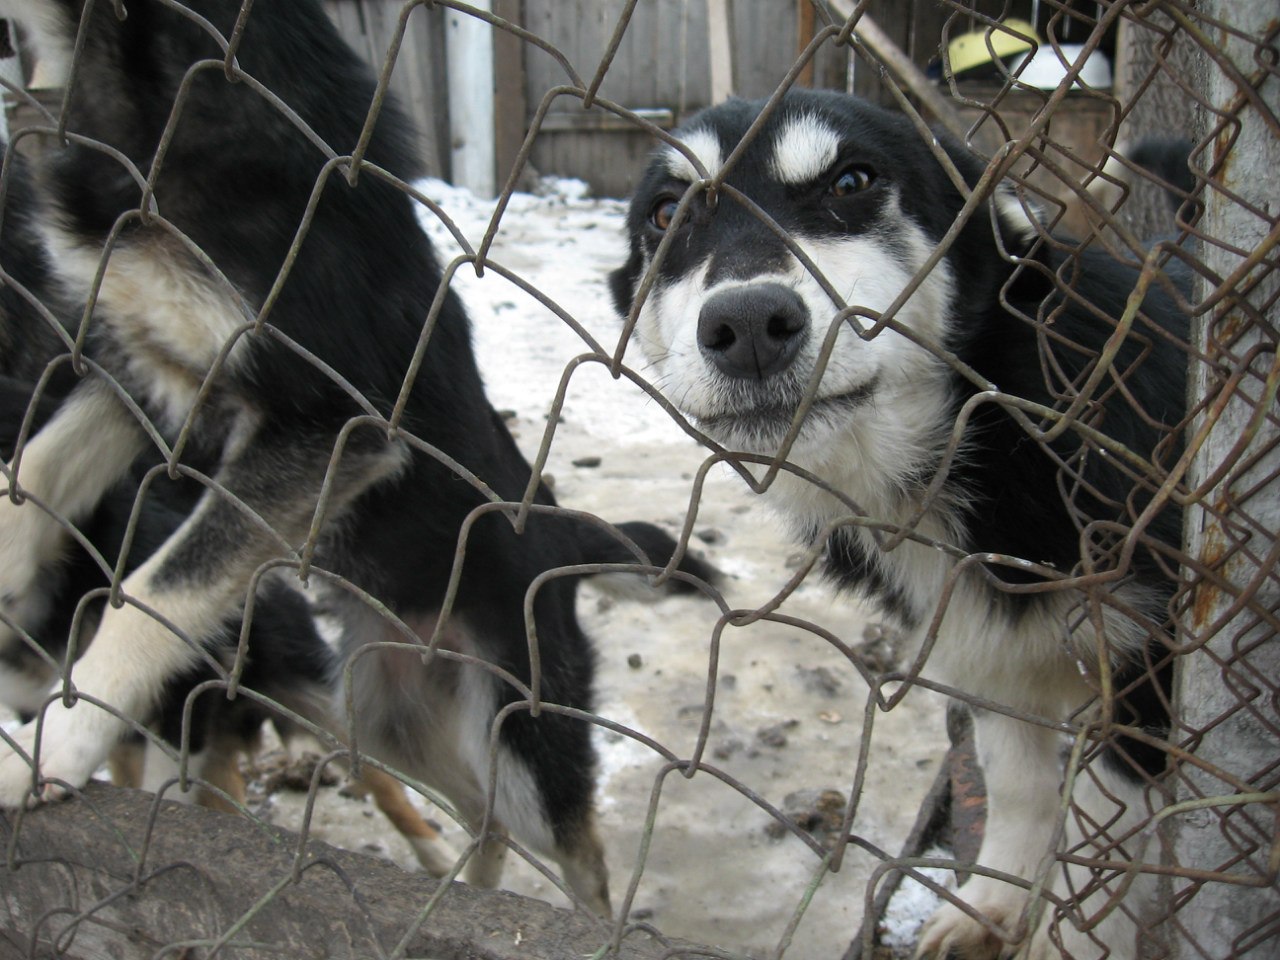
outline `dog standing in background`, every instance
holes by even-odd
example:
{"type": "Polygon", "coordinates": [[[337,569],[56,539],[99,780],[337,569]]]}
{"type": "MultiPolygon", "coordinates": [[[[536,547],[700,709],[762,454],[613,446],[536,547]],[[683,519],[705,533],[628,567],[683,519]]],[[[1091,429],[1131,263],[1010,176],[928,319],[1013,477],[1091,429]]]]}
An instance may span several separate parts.
{"type": "MultiPolygon", "coordinates": [[[[1030,722],[992,710],[975,710],[975,735],[988,793],[988,818],[978,865],[1029,882],[1058,848],[1115,863],[1114,870],[1054,866],[1050,888],[1091,918],[1125,882],[1124,865],[1142,852],[1143,785],[1163,771],[1165,754],[1144,737],[1115,735],[1077,780],[1065,847],[1054,847],[1066,743],[1049,724],[1067,720],[1096,699],[1103,662],[1113,677],[1115,721],[1159,738],[1168,728],[1161,674],[1150,667],[1165,638],[1172,583],[1156,551],[1136,541],[1131,555],[1082,611],[1081,593],[1054,582],[1108,563],[1107,553],[1130,527],[1142,527],[1154,542],[1179,543],[1179,511],[1154,501],[1155,481],[1069,428],[1043,444],[1032,434],[1040,414],[1021,415],[1012,397],[1062,411],[1081,392],[1137,281],[1137,271],[1089,248],[1070,261],[1005,184],[968,220],[937,263],[929,263],[966,202],[942,163],[905,118],[842,94],[792,90],[729,168],[714,205],[698,193],[679,216],[681,200],[702,177],[717,177],[763,108],[763,102],[731,101],[695,116],[654,154],[629,209],[630,258],[610,279],[619,311],[638,311],[636,335],[664,392],[710,437],[729,449],[773,458],[799,423],[786,457],[837,493],[783,469],[769,495],[803,543],[824,542],[826,569],[840,587],[874,597],[918,643],[929,639],[940,606],[943,614],[922,675],[1047,722],[1030,722]],[[892,321],[872,335],[871,322],[893,306],[892,321]],[[769,216],[809,261],[805,263],[760,213],[769,216]],[[890,532],[912,532],[892,549],[881,549],[890,532]],[[654,284],[637,308],[636,293],[647,276],[654,284]],[[845,301],[866,319],[840,319],[845,301]]],[[[1077,419],[1153,464],[1152,476],[1178,457],[1171,435],[1184,416],[1186,321],[1167,291],[1154,284],[1097,390],[1083,397],[1077,419]]],[[[1037,929],[1018,933],[1026,890],[998,877],[975,873],[959,893],[964,902],[1006,932],[1002,938],[954,904],[943,905],[921,933],[920,956],[994,959],[1026,935],[1033,960],[1059,957],[1058,939],[1075,960],[1131,957],[1150,874],[1139,874],[1123,901],[1087,930],[1053,920],[1051,904],[1037,929]]],[[[940,134],[941,148],[971,188],[984,164],[940,134]]]]}
{"type": "MultiPolygon", "coordinates": [[[[590,710],[594,654],[574,614],[575,566],[593,563],[663,564],[676,545],[643,523],[609,530],[555,508],[484,395],[459,299],[440,288],[441,270],[401,183],[416,176],[404,122],[393,104],[382,105],[356,177],[340,157],[361,142],[376,84],[368,70],[339,38],[317,0],[256,4],[243,25],[229,78],[227,38],[237,34],[238,0],[131,0],[123,20],[104,2],[85,15],[81,0],[5,0],[0,11],[29,27],[44,65],[70,79],[67,145],[49,144],[40,185],[48,208],[39,220],[44,251],[71,303],[93,303],[86,350],[91,369],[26,446],[12,481],[31,499],[0,502],[0,599],[9,622],[21,625],[39,614],[41,577],[57,562],[66,538],[54,516],[79,522],[146,449],[167,457],[180,433],[211,479],[184,468],[207,487],[185,520],[121,584],[125,605],[105,610],[93,642],[71,672],[79,700],[68,708],[56,697],[0,751],[0,805],[51,799],[83,785],[133,718],[149,715],[165,687],[219,644],[223,623],[241,609],[257,572],[310,553],[343,623],[342,654],[356,708],[350,721],[361,748],[448,796],[473,831],[485,821],[556,861],[580,903],[608,914],[607,878],[593,801],[595,758],[587,724],[573,713],[590,710]],[[532,486],[534,510],[519,530],[502,502],[519,502],[532,486]],[[139,403],[142,416],[121,401],[119,390],[139,403]],[[536,678],[540,711],[527,704],[536,678]]],[[[486,886],[497,882],[504,844],[490,835],[469,851],[468,878],[486,886]]]]}

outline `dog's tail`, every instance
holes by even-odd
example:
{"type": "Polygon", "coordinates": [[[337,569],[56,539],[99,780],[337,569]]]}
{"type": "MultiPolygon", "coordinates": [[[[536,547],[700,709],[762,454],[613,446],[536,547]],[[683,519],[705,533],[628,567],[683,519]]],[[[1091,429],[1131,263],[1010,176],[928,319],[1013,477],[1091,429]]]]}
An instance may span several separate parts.
{"type": "MultiPolygon", "coordinates": [[[[614,525],[615,529],[633,543],[643,555],[643,560],[619,537],[603,526],[585,521],[577,524],[574,532],[579,544],[583,563],[620,564],[646,563],[655,567],[665,567],[679,548],[676,540],[660,528],[648,522],[632,521],[614,525]]],[[[720,571],[707,561],[686,550],[676,569],[685,576],[670,576],[660,588],[653,588],[651,577],[636,573],[612,572],[592,575],[592,581],[616,595],[634,599],[650,599],[666,595],[695,594],[705,589],[700,584],[715,586],[721,579],[720,571]]]]}

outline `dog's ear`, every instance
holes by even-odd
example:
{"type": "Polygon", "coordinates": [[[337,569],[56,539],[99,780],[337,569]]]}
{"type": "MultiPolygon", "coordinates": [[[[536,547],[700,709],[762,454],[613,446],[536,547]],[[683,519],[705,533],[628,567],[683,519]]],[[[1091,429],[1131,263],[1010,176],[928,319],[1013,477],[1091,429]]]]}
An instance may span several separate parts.
{"type": "MultiPolygon", "coordinates": [[[[1024,192],[1019,193],[1012,181],[1006,179],[999,183],[991,195],[990,208],[986,221],[990,226],[983,226],[980,231],[994,237],[998,247],[1005,256],[1022,257],[1033,247],[1037,238],[1044,234],[1043,212],[1024,192]]],[[[957,139],[945,131],[937,130],[937,140],[970,188],[976,188],[985,171],[986,162],[957,139]]],[[[956,194],[952,201],[957,204],[963,203],[963,198],[956,194]]]]}
{"type": "Polygon", "coordinates": [[[1033,246],[1037,238],[1045,233],[1043,213],[1033,201],[1018,193],[1012,183],[1006,180],[998,184],[992,196],[993,224],[998,243],[1004,252],[1016,256],[1024,256],[1033,246]]]}
{"type": "Polygon", "coordinates": [[[1005,180],[997,186],[991,197],[990,228],[1001,258],[1013,268],[1012,282],[1005,295],[1029,302],[1039,302],[1051,293],[1054,287],[1050,244],[1040,241],[1049,235],[1043,210],[1023,192],[1019,193],[1012,182],[1005,180]]]}
{"type": "MultiPolygon", "coordinates": [[[[1043,271],[1027,263],[1027,259],[1043,261],[1047,244],[1036,242],[1045,235],[1041,210],[1007,178],[994,187],[986,203],[975,211],[964,228],[960,241],[952,246],[952,260],[969,277],[972,290],[999,290],[1008,282],[1010,271],[1016,267],[1019,290],[1032,297],[1042,296],[1043,271]]],[[[987,164],[965,145],[945,132],[939,131],[937,139],[970,189],[976,189],[986,171],[987,164]]],[[[958,214],[967,199],[952,187],[946,195],[953,214],[958,214]]],[[[943,180],[950,186],[950,178],[943,175],[943,180]]]]}
{"type": "Polygon", "coordinates": [[[642,270],[642,260],[639,252],[633,249],[626,263],[609,274],[608,281],[614,304],[618,313],[625,317],[631,309],[642,270]]]}

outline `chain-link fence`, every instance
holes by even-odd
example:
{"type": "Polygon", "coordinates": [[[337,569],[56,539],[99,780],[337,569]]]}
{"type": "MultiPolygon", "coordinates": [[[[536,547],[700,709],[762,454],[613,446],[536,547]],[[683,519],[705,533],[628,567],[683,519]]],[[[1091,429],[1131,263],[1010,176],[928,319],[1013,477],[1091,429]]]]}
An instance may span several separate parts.
{"type": "MultiPolygon", "coordinates": [[[[960,705],[1048,733],[1061,750],[1064,788],[1034,874],[1015,879],[1033,895],[1010,916],[987,916],[978,956],[1086,943],[1090,957],[1265,958],[1280,944],[1280,644],[1277,292],[1280,16],[1268,4],[1151,2],[940,3],[928,11],[937,36],[910,33],[915,62],[873,20],[894,5],[821,1],[797,7],[798,56],[775,80],[765,118],[791,86],[840,74],[863,91],[870,75],[927,144],[933,122],[990,157],[960,219],[987,218],[1000,182],[1010,209],[1033,212],[1032,249],[1053,252],[1046,297],[1020,321],[1036,330],[1048,404],[983,386],[972,408],[950,412],[932,470],[910,492],[912,508],[892,517],[848,511],[833,523],[874,530],[885,554],[923,544],[952,560],[935,604],[918,619],[919,646],[894,650],[895,631],[823,581],[824,543],[788,547],[783,526],[764,526],[759,476],[774,477],[769,458],[726,452],[678,412],[685,399],[641,362],[636,324],[608,316],[606,270],[625,260],[621,204],[595,204],[612,239],[588,238],[563,194],[541,209],[523,192],[545,119],[570,100],[597,117],[602,138],[622,124],[687,152],[666,122],[600,95],[647,0],[608,6],[605,48],[573,57],[521,23],[463,3],[404,3],[369,111],[376,116],[405,40],[438,8],[491,24],[504,43],[558,64],[557,86],[529,91],[527,132],[491,203],[402,182],[468,304],[495,403],[508,399],[502,350],[552,348],[552,386],[507,419],[537,473],[554,472],[561,511],[648,513],[724,571],[702,594],[639,609],[592,591],[584,618],[600,652],[595,709],[585,712],[545,694],[540,662],[492,667],[514,691],[500,721],[519,710],[566,715],[590,726],[603,758],[598,801],[615,895],[611,920],[416,875],[314,842],[335,799],[326,778],[348,764],[351,715],[326,730],[266,678],[251,683],[253,609],[235,655],[189,693],[177,727],[133,728],[178,764],[178,776],[145,781],[174,797],[195,778],[231,815],[92,785],[62,804],[0,813],[7,859],[0,871],[0,956],[848,956],[904,956],[939,903],[964,903],[982,828],[983,789],[960,705]],[[1096,646],[1089,702],[1058,718],[931,678],[929,666],[952,597],[970,574],[1002,594],[1070,596],[1056,614],[1096,646]],[[1055,488],[1022,490],[1078,532],[1077,557],[1067,566],[959,547],[922,518],[967,452],[966,422],[983,403],[1003,410],[1054,463],[1055,488]],[[196,708],[225,693],[252,711],[213,710],[214,735],[273,717],[285,734],[306,726],[324,745],[288,816],[239,791],[240,776],[262,783],[261,759],[217,777],[190,755],[196,708]],[[1069,341],[1056,324],[1093,252],[1137,268],[1110,313],[1087,305],[1110,333],[1100,350],[1069,341]],[[1174,415],[1142,409],[1132,385],[1156,339],[1186,360],[1187,404],[1174,415]],[[598,448],[608,423],[637,409],[673,428],[648,445],[598,448]],[[599,273],[594,293],[574,294],[560,273],[538,273],[557,242],[599,273]],[[1107,405],[1123,404],[1157,436],[1148,450],[1130,450],[1108,436],[1107,405]],[[1116,794],[1102,769],[1117,741],[1148,772],[1138,794],[1116,794]],[[1191,321],[1185,338],[1146,322],[1141,302],[1156,290],[1191,321]],[[1141,623],[1141,670],[1121,676],[1113,631],[1141,623]],[[1130,488],[1115,498],[1092,487],[1098,461],[1122,471],[1130,488]],[[801,721],[762,702],[798,682],[801,721]],[[1135,727],[1125,702],[1137,696],[1169,726],[1135,727]],[[1073,788],[1091,781],[1107,807],[1072,805],[1073,788]],[[1177,159],[1165,167],[1138,149],[1156,135],[1177,159]],[[514,334],[525,309],[547,319],[527,341],[514,334]],[[950,698],[952,747],[942,768],[943,699],[950,698]],[[480,274],[505,291],[487,302],[469,287],[480,274]],[[911,896],[927,902],[915,920],[891,915],[911,896]],[[1144,600],[1127,587],[1138,573],[1160,583],[1144,600]],[[695,904],[701,921],[682,923],[681,901],[695,904]],[[1158,529],[1181,518],[1181,543],[1158,529]],[[540,215],[553,242],[532,239],[540,215]],[[1137,943],[1107,942],[1117,928],[1137,943]]],[[[558,871],[530,853],[519,833],[484,843],[453,802],[376,755],[364,770],[387,769],[415,798],[412,809],[374,771],[363,784],[412,841],[436,836],[421,814],[440,818],[461,857],[442,866],[448,879],[505,843],[514,887],[563,902],[558,871]]],[[[47,362],[16,332],[0,331],[4,371],[35,370],[4,430],[17,465],[61,378],[80,365],[92,304],[47,362]]],[[[11,84],[23,120],[11,124],[5,231],[26,220],[15,157],[29,151],[35,167],[68,136],[60,96],[37,96],[11,84]]],[[[13,637],[3,666],[37,686],[9,700],[33,714],[62,698],[65,662],[49,654],[6,613],[13,637]]],[[[311,563],[320,522],[303,545],[259,569],[307,572],[320,626],[345,615],[322,591],[352,585],[311,563]]],[[[234,57],[261,12],[247,0],[223,31],[201,20],[225,55],[218,76],[253,85],[234,57]]],[[[902,335],[901,302],[875,313],[833,297],[833,313],[868,340],[902,335]]],[[[675,218],[702,200],[750,206],[726,170],[695,169],[675,218]]],[[[369,175],[362,141],[315,145],[326,176],[369,175]]],[[[188,464],[186,429],[152,432],[164,460],[145,483],[188,464]]],[[[89,636],[93,604],[75,602],[56,622],[63,636],[89,636]]],[[[961,234],[955,229],[906,287],[918,292],[961,234]]],[[[727,38],[732,5],[713,2],[698,22],[727,38]]],[[[325,834],[349,845],[390,826],[357,806],[364,833],[325,834]]],[[[401,408],[376,397],[362,421],[397,426],[401,408]]],[[[118,601],[123,568],[97,557],[110,576],[93,596],[118,601]]],[[[31,302],[20,267],[6,251],[5,284],[31,302]]],[[[445,629],[427,625],[435,657],[468,659],[439,640],[445,629]]],[[[952,343],[922,342],[931,355],[964,367],[952,343]]],[[[636,315],[663,267],[646,263],[636,315]]],[[[259,95],[302,130],[300,117],[265,88],[259,95]]],[[[440,303],[418,321],[430,351],[440,303]]],[[[361,599],[361,616],[391,617],[376,597],[361,599]]],[[[131,492],[124,509],[131,539],[141,527],[131,492]]],[[[213,251],[188,251],[226,282],[213,251]]],[[[531,487],[514,519],[542,510],[531,487]]],[[[288,229],[304,242],[314,210],[288,229]]],[[[248,330],[277,300],[249,307],[248,330]]],[[[481,748],[499,770],[497,734],[481,748]]],[[[402,669],[430,669],[415,651],[402,669]]],[[[492,815],[494,772],[480,823],[492,815]]]]}

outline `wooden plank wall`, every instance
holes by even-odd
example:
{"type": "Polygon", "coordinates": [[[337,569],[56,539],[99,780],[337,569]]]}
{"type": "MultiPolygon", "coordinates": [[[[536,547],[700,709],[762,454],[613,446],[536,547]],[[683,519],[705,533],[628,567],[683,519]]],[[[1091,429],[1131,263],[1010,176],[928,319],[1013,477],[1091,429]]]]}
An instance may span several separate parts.
{"type": "MultiPolygon", "coordinates": [[[[443,23],[443,8],[421,5],[411,11],[392,76],[391,89],[415,125],[423,174],[447,179],[449,172],[449,135],[443,23]]],[[[404,4],[403,0],[324,0],[325,8],[348,43],[380,72],[395,34],[404,4]]]]}
{"type": "MultiPolygon", "coordinates": [[[[665,110],[676,124],[711,102],[706,0],[640,0],[599,94],[630,108],[665,110]]],[[[645,133],[601,125],[599,109],[586,116],[577,98],[561,97],[549,107],[554,119],[538,133],[522,185],[542,173],[584,178],[598,195],[625,196],[653,143],[645,133]]],[[[415,123],[425,174],[449,177],[447,82],[442,9],[424,5],[413,9],[392,78],[392,89],[415,123]]],[[[769,95],[792,65],[801,46],[799,5],[791,0],[728,0],[734,93],[751,99],[769,95]]],[[[494,12],[546,39],[564,55],[583,82],[590,84],[626,4],[626,0],[494,0],[494,12]]],[[[498,108],[498,183],[506,182],[529,121],[548,90],[573,80],[547,52],[500,32],[496,35],[498,108]]],[[[384,61],[404,5],[403,0],[323,0],[344,38],[379,70],[384,61]]],[[[813,85],[844,90],[850,73],[848,52],[826,45],[814,59],[813,85]]],[[[876,0],[871,11],[900,43],[910,44],[916,15],[895,0],[876,0]]],[[[877,72],[868,66],[852,71],[858,91],[877,97],[880,90],[877,72]]]]}
{"type": "MultiPolygon", "coordinates": [[[[666,108],[678,113],[688,105],[706,102],[708,88],[706,4],[700,0],[650,0],[637,5],[616,56],[600,88],[601,96],[630,108],[666,108]]],[[[630,130],[575,130],[567,125],[583,113],[580,100],[561,96],[550,105],[555,121],[539,132],[530,161],[537,172],[586,179],[596,194],[621,196],[628,192],[634,173],[652,146],[648,135],[630,130]]],[[[524,0],[525,26],[558,47],[587,85],[592,80],[626,3],[622,0],[524,0]]],[[[530,50],[526,54],[525,91],[530,119],[553,87],[571,82],[564,69],[543,51],[530,50]]]]}
{"type": "MultiPolygon", "coordinates": [[[[706,0],[643,0],[636,7],[616,57],[601,86],[600,95],[629,108],[668,110],[675,124],[710,103],[710,75],[707,10],[706,0]]],[[[653,143],[645,133],[622,129],[575,129],[573,124],[586,125],[579,100],[562,96],[551,105],[551,112],[561,115],[539,132],[530,161],[537,172],[584,178],[598,195],[625,196],[653,143]]],[[[784,0],[729,0],[734,93],[749,98],[768,96],[791,66],[797,54],[798,5],[784,0]]],[[[585,83],[590,84],[626,4],[624,0],[523,0],[524,26],[548,40],[563,52],[585,83]]],[[[546,53],[528,48],[525,59],[527,112],[531,118],[548,90],[569,81],[564,70],[546,53]]],[[[817,85],[844,88],[846,54],[826,48],[816,62],[817,85]]]]}
{"type": "MultiPolygon", "coordinates": [[[[497,96],[497,182],[504,185],[539,104],[557,86],[591,82],[626,7],[626,0],[492,0],[494,13],[547,40],[569,61],[572,74],[543,49],[499,30],[495,35],[495,85],[497,96]]],[[[675,125],[711,102],[711,74],[707,0],[639,0],[599,94],[630,109],[662,111],[675,125]]],[[[560,96],[550,104],[547,122],[539,129],[518,185],[528,189],[540,173],[585,179],[597,196],[626,196],[654,141],[647,134],[618,123],[597,106],[585,112],[577,96],[560,96]]],[[[424,5],[413,8],[391,86],[417,125],[425,173],[449,178],[449,134],[442,8],[424,5]]],[[[768,97],[790,69],[809,36],[801,37],[803,23],[822,29],[824,17],[803,18],[798,0],[726,0],[734,93],[747,98],[768,97]]],[[[974,27],[966,6],[999,16],[1008,0],[954,0],[948,3],[871,0],[865,11],[922,68],[936,56],[940,42],[974,27]]],[[[324,0],[340,31],[371,63],[381,67],[405,0],[324,0]]],[[[876,62],[827,42],[814,58],[811,83],[818,88],[847,89],[890,106],[895,103],[876,62]]],[[[1095,122],[1090,119],[1083,143],[1091,142],[1095,122]]]]}

